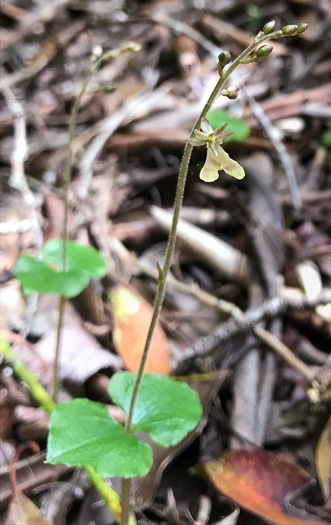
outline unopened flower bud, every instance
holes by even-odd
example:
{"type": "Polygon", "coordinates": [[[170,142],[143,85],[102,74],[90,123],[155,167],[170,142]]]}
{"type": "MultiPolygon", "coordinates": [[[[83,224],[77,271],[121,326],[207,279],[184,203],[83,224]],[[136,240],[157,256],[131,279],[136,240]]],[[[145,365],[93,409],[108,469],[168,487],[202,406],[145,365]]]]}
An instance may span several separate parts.
{"type": "Polygon", "coordinates": [[[229,92],[228,98],[231,99],[236,99],[238,96],[239,92],[239,88],[234,86],[230,86],[228,89],[230,93],[229,92]]]}
{"type": "Polygon", "coordinates": [[[137,52],[141,51],[142,48],[140,44],[135,42],[128,42],[128,43],[124,45],[123,49],[124,51],[133,52],[137,52]]]}
{"type": "Polygon", "coordinates": [[[256,42],[261,39],[261,38],[265,36],[265,35],[264,31],[260,31],[256,36],[255,38],[255,42],[256,42]]]}
{"type": "Polygon", "coordinates": [[[282,30],[282,34],[285,36],[290,36],[298,30],[298,26],[296,25],[286,25],[282,30]]]}
{"type": "Polygon", "coordinates": [[[219,69],[223,69],[231,60],[231,56],[229,52],[227,51],[223,52],[221,52],[218,57],[218,67],[219,69]]]}
{"type": "Polygon", "coordinates": [[[276,31],[275,31],[271,37],[273,39],[279,38],[279,37],[283,36],[283,32],[282,30],[278,30],[276,31]]]}
{"type": "Polygon", "coordinates": [[[239,89],[238,87],[231,86],[227,88],[222,90],[221,93],[224,97],[225,96],[231,100],[235,99],[238,97],[239,89]]]}
{"type": "Polygon", "coordinates": [[[242,59],[240,62],[240,64],[244,64],[246,65],[250,63],[251,62],[250,58],[245,58],[247,59],[242,59]]]}
{"type": "Polygon", "coordinates": [[[257,62],[259,59],[259,55],[258,57],[257,53],[253,54],[250,58],[250,62],[257,62]]]}
{"type": "Polygon", "coordinates": [[[92,50],[92,55],[91,53],[90,60],[91,62],[95,62],[98,58],[100,58],[103,52],[103,49],[101,45],[96,45],[92,50]]]}
{"type": "Polygon", "coordinates": [[[275,25],[275,21],[273,20],[265,24],[264,28],[263,26],[263,31],[265,35],[267,35],[274,31],[275,25]]]}
{"type": "Polygon", "coordinates": [[[271,53],[273,49],[273,47],[268,45],[264,45],[257,50],[256,55],[260,58],[264,58],[268,57],[271,53]]]}
{"type": "Polygon", "coordinates": [[[307,23],[303,23],[299,25],[297,30],[295,34],[300,34],[304,32],[305,32],[308,27],[308,24],[307,23]]]}

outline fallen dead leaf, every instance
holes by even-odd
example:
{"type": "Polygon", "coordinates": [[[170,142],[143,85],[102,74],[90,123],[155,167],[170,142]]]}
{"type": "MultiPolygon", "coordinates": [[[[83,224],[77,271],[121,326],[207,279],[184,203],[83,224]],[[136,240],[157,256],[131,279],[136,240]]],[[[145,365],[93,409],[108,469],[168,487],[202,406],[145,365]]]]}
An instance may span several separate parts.
{"type": "MultiPolygon", "coordinates": [[[[127,370],[134,372],[138,369],[143,351],[153,311],[152,307],[136,292],[129,288],[124,286],[117,286],[110,291],[110,298],[113,309],[114,324],[113,339],[117,351],[122,358],[127,370]]],[[[167,339],[165,334],[159,323],[157,324],[152,340],[146,367],[146,373],[157,373],[165,375],[170,375],[170,357],[167,339]]]]}
{"type": "Polygon", "coordinates": [[[316,525],[324,523],[318,520],[312,521],[310,516],[308,521],[288,514],[284,503],[286,496],[305,484],[310,479],[310,475],[304,470],[297,466],[281,459],[275,454],[259,450],[234,450],[224,454],[219,461],[212,461],[204,465],[207,473],[217,489],[234,501],[251,512],[280,525],[316,525]]]}
{"type": "Polygon", "coordinates": [[[22,492],[20,487],[17,482],[16,473],[17,463],[20,457],[21,453],[27,449],[30,449],[35,452],[39,452],[39,445],[35,442],[31,441],[24,445],[19,445],[14,456],[11,460],[9,468],[9,475],[13,493],[13,497],[8,512],[6,521],[6,525],[52,525],[40,512],[33,502],[26,497],[22,492]]]}
{"type": "Polygon", "coordinates": [[[322,491],[327,502],[331,497],[331,415],[326,425],[322,432],[317,445],[316,454],[316,462],[317,472],[322,491]]]}
{"type": "Polygon", "coordinates": [[[7,518],[6,523],[8,525],[51,525],[51,523],[42,515],[37,507],[25,496],[22,493],[18,492],[14,497],[9,509],[7,518]]]}
{"type": "MultiPolygon", "coordinates": [[[[60,349],[60,373],[61,379],[73,382],[77,384],[83,383],[96,373],[103,369],[110,368],[115,370],[119,370],[121,366],[121,361],[118,356],[111,353],[102,347],[83,327],[78,316],[72,312],[68,303],[66,311],[66,322],[62,329],[62,333],[60,349]]],[[[56,344],[56,326],[49,329],[45,336],[34,346],[37,351],[51,366],[54,359],[54,351],[56,344]]]]}

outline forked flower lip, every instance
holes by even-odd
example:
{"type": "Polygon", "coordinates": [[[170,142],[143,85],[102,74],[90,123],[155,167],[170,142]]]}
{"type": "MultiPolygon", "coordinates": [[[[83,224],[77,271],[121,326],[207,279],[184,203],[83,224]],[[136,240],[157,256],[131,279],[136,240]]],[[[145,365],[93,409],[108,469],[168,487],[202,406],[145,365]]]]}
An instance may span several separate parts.
{"type": "Polygon", "coordinates": [[[224,140],[234,132],[224,132],[228,124],[226,123],[214,131],[207,119],[202,119],[201,126],[202,131],[195,130],[192,137],[189,139],[189,143],[194,146],[199,146],[206,145],[207,149],[207,155],[205,163],[200,173],[200,178],[206,182],[213,182],[219,178],[219,171],[223,170],[228,174],[240,181],[245,175],[244,169],[240,164],[229,157],[222,147],[224,140]]]}

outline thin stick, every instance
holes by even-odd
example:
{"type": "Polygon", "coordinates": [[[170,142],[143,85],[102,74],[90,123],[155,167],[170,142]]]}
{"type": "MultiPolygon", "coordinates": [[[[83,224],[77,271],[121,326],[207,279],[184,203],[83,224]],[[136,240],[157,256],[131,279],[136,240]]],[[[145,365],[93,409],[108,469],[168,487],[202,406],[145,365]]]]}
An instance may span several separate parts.
{"type": "MultiPolygon", "coordinates": [[[[303,294],[299,294],[297,298],[293,298],[289,299],[281,297],[275,297],[264,303],[258,307],[243,313],[241,318],[239,316],[219,325],[212,333],[204,337],[199,338],[193,345],[184,352],[178,360],[172,371],[173,374],[180,374],[198,358],[206,357],[212,355],[217,347],[237,334],[246,330],[251,330],[252,326],[268,317],[272,318],[287,311],[301,310],[314,308],[321,304],[327,304],[331,302],[331,292],[327,291],[313,300],[309,299],[303,294]]],[[[272,335],[262,328],[258,331],[266,341],[265,334],[272,335]]],[[[260,334],[255,334],[258,338],[260,334]]]]}
{"type": "Polygon", "coordinates": [[[262,108],[249,93],[245,89],[244,94],[252,111],[263,127],[266,133],[273,144],[288,180],[289,187],[292,198],[293,206],[295,210],[299,210],[302,206],[302,202],[298,185],[292,161],[290,156],[271,121],[262,108]]]}
{"type": "Polygon", "coordinates": [[[315,379],[315,373],[302,361],[284,344],[279,340],[271,333],[267,331],[261,326],[257,326],[252,329],[254,334],[270,348],[272,349],[291,366],[301,373],[310,383],[315,379]]]}
{"type": "Polygon", "coordinates": [[[19,190],[30,215],[34,242],[38,249],[41,249],[43,242],[43,234],[41,229],[36,211],[36,199],[28,184],[25,173],[24,165],[28,152],[28,148],[26,136],[26,119],[24,107],[17,99],[11,89],[3,86],[1,88],[7,103],[8,107],[14,118],[14,146],[11,157],[11,172],[10,183],[14,188],[19,190]]]}

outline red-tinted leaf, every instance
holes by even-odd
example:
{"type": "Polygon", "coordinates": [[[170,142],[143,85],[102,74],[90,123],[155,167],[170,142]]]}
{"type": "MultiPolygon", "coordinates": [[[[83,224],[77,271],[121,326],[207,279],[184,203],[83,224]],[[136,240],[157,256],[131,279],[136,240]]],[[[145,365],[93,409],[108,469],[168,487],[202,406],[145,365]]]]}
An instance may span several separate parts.
{"type": "Polygon", "coordinates": [[[206,470],[213,483],[220,491],[246,509],[271,521],[280,525],[320,525],[321,521],[307,521],[287,514],[284,504],[285,497],[291,492],[304,485],[310,478],[309,474],[298,466],[289,463],[281,459],[275,454],[259,450],[238,450],[225,453],[219,461],[212,461],[205,465],[206,470]]]}
{"type": "MultiPolygon", "coordinates": [[[[131,289],[124,286],[119,286],[110,291],[110,298],[113,308],[114,325],[113,337],[114,343],[117,351],[122,358],[128,371],[133,372],[138,369],[150,323],[152,315],[153,309],[144,299],[131,289]]],[[[145,372],[148,373],[157,373],[165,375],[170,375],[170,358],[167,339],[164,332],[159,324],[157,324],[152,340],[145,372]]]]}

